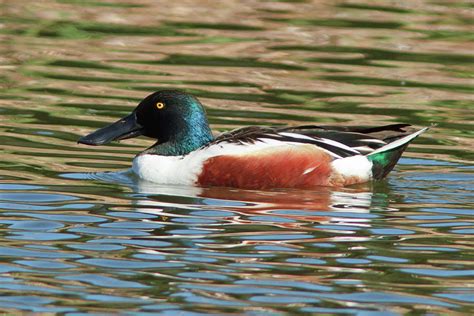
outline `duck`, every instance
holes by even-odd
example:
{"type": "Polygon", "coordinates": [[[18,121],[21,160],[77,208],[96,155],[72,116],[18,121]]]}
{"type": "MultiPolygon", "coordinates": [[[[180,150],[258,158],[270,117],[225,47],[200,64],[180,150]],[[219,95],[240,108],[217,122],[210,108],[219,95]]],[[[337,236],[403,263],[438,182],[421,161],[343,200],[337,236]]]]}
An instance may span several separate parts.
{"type": "Polygon", "coordinates": [[[162,90],[153,93],[144,98],[129,115],[113,123],[80,138],[77,143],[97,146],[142,135],[157,140],[152,146],[136,155],[131,168],[136,175],[143,180],[165,185],[178,185],[208,187],[213,186],[260,190],[264,189],[289,188],[314,189],[318,187],[341,187],[384,179],[394,167],[410,142],[430,128],[413,129],[410,124],[394,124],[379,126],[324,126],[312,125],[277,127],[261,126],[249,126],[240,128],[214,136],[209,125],[204,107],[197,98],[183,91],[175,90],[162,90]]]}

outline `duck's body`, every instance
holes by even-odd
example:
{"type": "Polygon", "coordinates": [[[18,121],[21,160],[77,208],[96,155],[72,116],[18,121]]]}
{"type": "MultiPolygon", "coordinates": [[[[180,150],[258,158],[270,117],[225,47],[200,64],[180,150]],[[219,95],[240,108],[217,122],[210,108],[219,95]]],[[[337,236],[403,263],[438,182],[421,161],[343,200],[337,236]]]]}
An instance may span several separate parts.
{"type": "Polygon", "coordinates": [[[309,188],[319,186],[344,186],[384,178],[392,169],[409,143],[428,128],[412,133],[403,130],[410,125],[404,124],[397,124],[378,127],[328,127],[306,126],[283,128],[273,128],[253,126],[239,129],[213,137],[208,125],[204,110],[198,100],[187,94],[176,91],[162,91],[153,94],[144,99],[130,116],[80,139],[81,143],[96,145],[106,143],[111,140],[128,138],[142,134],[158,139],[156,144],[135,157],[133,164],[133,170],[139,177],[156,183],[207,186],[221,186],[252,189],[279,188],[309,188]]]}

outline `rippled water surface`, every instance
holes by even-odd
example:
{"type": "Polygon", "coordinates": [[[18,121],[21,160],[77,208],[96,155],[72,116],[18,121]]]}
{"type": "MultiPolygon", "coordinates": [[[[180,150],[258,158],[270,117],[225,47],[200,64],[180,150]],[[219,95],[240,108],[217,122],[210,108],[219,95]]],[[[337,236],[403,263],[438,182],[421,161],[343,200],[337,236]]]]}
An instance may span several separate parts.
{"type": "Polygon", "coordinates": [[[474,133],[472,15],[471,1],[257,1],[48,0],[42,1],[2,1],[0,27],[1,178],[0,311],[76,314],[83,312],[99,314],[176,315],[224,314],[228,315],[341,314],[379,315],[420,314],[466,315],[473,312],[474,156],[473,137],[474,133]],[[138,181],[127,170],[134,155],[152,142],[144,138],[93,148],[75,144],[78,137],[127,114],[145,94],[164,88],[179,88],[195,94],[205,104],[214,130],[219,131],[246,125],[325,124],[386,124],[401,121],[419,126],[439,124],[414,142],[387,181],[341,189],[250,191],[215,188],[167,187],[138,181]]]}

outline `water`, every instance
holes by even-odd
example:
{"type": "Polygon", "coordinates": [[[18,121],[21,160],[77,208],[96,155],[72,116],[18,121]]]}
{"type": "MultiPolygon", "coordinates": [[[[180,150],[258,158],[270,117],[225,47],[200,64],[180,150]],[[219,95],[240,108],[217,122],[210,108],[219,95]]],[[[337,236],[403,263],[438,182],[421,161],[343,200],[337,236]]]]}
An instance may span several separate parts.
{"type": "Polygon", "coordinates": [[[2,2],[0,76],[2,170],[1,179],[0,310],[6,312],[121,314],[180,315],[221,314],[238,315],[331,314],[472,314],[474,211],[472,65],[472,4],[468,1],[365,2],[333,1],[164,2],[147,0],[109,1],[42,0],[2,2]],[[76,144],[77,138],[128,113],[142,97],[153,91],[169,87],[185,89],[199,97],[206,106],[214,130],[219,131],[246,125],[325,124],[383,124],[403,121],[420,126],[439,124],[413,143],[387,181],[341,189],[250,191],[216,188],[165,187],[139,181],[126,171],[134,155],[152,142],[141,138],[94,149],[76,144]]]}

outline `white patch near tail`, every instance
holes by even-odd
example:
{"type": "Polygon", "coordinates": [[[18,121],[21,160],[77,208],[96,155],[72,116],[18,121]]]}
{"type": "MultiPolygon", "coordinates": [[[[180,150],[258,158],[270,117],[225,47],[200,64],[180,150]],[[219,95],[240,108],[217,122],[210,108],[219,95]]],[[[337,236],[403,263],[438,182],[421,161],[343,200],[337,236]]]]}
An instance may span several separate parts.
{"type": "Polygon", "coordinates": [[[415,138],[429,129],[429,127],[425,127],[425,128],[399,139],[388,144],[375,150],[366,156],[370,156],[378,153],[387,151],[401,146],[407,143],[408,143],[415,138]]]}
{"type": "Polygon", "coordinates": [[[361,180],[361,182],[369,181],[372,177],[372,162],[368,160],[366,156],[358,155],[334,160],[332,163],[332,166],[335,171],[345,179],[352,178],[356,178],[361,180]]]}

